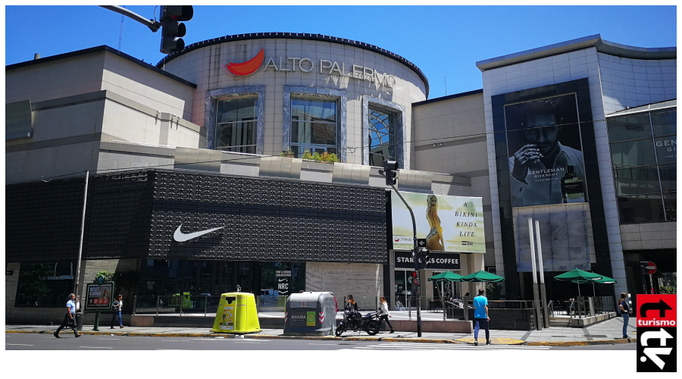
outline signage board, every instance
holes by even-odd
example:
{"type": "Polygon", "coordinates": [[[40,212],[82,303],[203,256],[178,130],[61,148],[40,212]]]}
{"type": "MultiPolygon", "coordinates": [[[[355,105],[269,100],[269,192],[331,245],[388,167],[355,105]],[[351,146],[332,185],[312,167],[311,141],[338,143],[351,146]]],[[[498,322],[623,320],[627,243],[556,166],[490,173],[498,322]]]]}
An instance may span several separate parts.
{"type": "Polygon", "coordinates": [[[87,284],[85,308],[87,310],[110,310],[113,298],[114,282],[106,282],[101,284],[93,283],[87,284]]]}
{"type": "MultiPolygon", "coordinates": [[[[442,269],[451,271],[456,270],[460,270],[461,268],[460,254],[456,253],[444,253],[436,252],[430,254],[428,269],[433,269],[440,270],[442,269]]],[[[412,252],[395,252],[395,268],[403,268],[414,269],[414,263],[412,257],[412,252]]]]}
{"type": "MultiPolygon", "coordinates": [[[[415,218],[417,239],[426,239],[426,249],[434,251],[477,253],[485,253],[485,240],[482,198],[457,196],[437,195],[421,193],[401,192],[403,197],[413,211],[415,218]]],[[[394,250],[414,250],[414,233],[411,216],[408,209],[398,195],[393,190],[392,195],[392,246],[394,250]]]]}

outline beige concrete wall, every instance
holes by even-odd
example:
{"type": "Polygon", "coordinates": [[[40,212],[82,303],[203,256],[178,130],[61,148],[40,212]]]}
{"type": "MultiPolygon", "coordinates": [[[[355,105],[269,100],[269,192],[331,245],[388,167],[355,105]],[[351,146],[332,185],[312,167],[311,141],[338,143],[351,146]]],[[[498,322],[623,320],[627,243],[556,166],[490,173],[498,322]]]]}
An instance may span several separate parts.
{"type": "Polygon", "coordinates": [[[194,88],[186,84],[141,66],[137,63],[108,52],[104,59],[104,65],[102,75],[101,89],[113,92],[133,101],[160,112],[174,114],[183,119],[192,120],[192,100],[194,96],[194,88]]]}
{"type": "Polygon", "coordinates": [[[676,222],[667,222],[665,223],[658,223],[636,224],[620,225],[621,237],[623,250],[645,250],[668,249],[676,249],[677,245],[676,222]]]}
{"type": "Polygon", "coordinates": [[[383,270],[382,265],[361,263],[328,263],[310,262],[306,264],[306,291],[310,291],[333,292],[337,299],[339,308],[342,309],[344,297],[351,293],[361,309],[377,309],[378,305],[378,298],[383,295],[383,270]]]}
{"type": "Polygon", "coordinates": [[[102,71],[105,53],[101,51],[93,54],[79,55],[52,61],[47,61],[23,67],[6,70],[5,82],[6,88],[6,98],[4,102],[8,103],[29,99],[31,103],[98,91],[101,89],[102,71]]]}

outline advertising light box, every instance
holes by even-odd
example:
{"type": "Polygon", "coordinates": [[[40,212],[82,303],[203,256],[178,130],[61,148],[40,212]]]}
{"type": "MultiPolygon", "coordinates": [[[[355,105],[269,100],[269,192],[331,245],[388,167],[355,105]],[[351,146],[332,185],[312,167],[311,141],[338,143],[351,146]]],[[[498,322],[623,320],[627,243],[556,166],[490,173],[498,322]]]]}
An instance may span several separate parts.
{"type": "MultiPolygon", "coordinates": [[[[469,253],[485,253],[485,240],[482,198],[475,197],[450,196],[405,192],[400,193],[413,211],[415,218],[417,239],[426,238],[426,247],[432,251],[464,252],[469,253]]],[[[414,236],[412,221],[409,211],[398,195],[392,191],[392,225],[393,237],[392,241],[394,250],[412,250],[414,246],[413,236],[414,236]]]]}

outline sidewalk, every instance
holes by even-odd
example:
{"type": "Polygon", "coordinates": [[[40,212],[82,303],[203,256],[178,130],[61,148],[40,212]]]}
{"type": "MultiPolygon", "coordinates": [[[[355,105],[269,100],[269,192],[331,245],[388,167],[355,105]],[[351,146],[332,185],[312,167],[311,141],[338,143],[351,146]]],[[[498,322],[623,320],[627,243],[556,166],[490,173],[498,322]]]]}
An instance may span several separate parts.
{"type": "MultiPolygon", "coordinates": [[[[393,334],[383,331],[373,337],[364,332],[345,332],[342,337],[322,336],[285,336],[282,329],[264,329],[260,332],[240,335],[229,333],[212,333],[210,328],[188,327],[139,327],[135,326],[112,329],[108,326],[100,326],[98,331],[93,331],[94,325],[84,325],[81,332],[85,335],[148,336],[157,337],[175,337],[242,338],[253,339],[264,338],[271,339],[275,338],[286,339],[317,339],[379,341],[397,342],[432,343],[450,343],[473,344],[473,333],[446,333],[422,332],[420,338],[416,332],[405,332],[397,331],[393,334]]],[[[582,328],[566,327],[551,327],[540,330],[490,330],[491,340],[492,345],[574,346],[579,345],[636,343],[636,319],[631,317],[628,327],[628,335],[632,338],[622,339],[623,318],[617,317],[582,328]]],[[[5,333],[53,333],[59,325],[49,326],[22,325],[5,325],[5,333]]],[[[485,344],[485,331],[479,331],[479,344],[485,344]]],[[[63,333],[64,337],[69,337],[71,333],[63,333]]]]}

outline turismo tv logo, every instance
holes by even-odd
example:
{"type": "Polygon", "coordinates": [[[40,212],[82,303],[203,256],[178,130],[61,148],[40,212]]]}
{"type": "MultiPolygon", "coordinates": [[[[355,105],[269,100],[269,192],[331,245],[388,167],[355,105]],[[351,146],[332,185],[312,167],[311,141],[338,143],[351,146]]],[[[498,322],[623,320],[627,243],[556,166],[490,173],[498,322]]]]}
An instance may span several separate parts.
{"type": "Polygon", "coordinates": [[[637,295],[637,372],[677,372],[676,351],[676,295],[637,295]]]}

